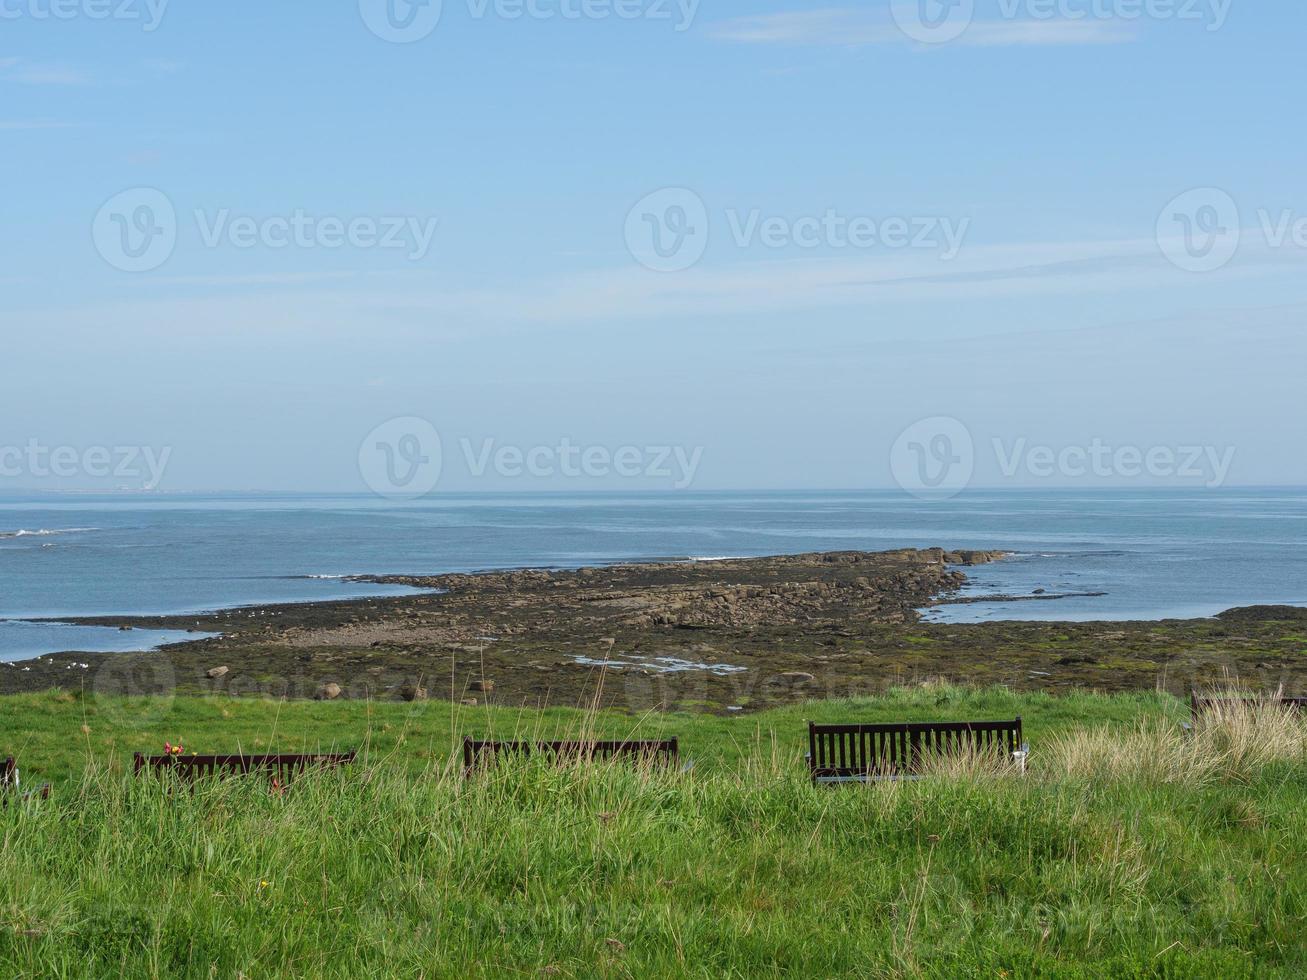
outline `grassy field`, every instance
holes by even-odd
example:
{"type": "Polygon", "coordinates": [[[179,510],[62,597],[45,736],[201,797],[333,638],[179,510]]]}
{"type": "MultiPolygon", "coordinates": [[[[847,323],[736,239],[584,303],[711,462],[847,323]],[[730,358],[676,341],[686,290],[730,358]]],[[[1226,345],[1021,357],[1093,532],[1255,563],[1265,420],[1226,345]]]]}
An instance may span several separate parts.
{"type": "Polygon", "coordinates": [[[577,976],[1289,977],[1307,974],[1307,738],[1301,723],[1271,716],[1212,726],[1189,738],[1178,728],[1185,706],[1163,695],[1050,697],[930,686],[868,701],[812,704],[748,717],[678,715],[643,718],[459,708],[435,701],[415,706],[183,699],[155,702],[90,700],[67,694],[29,695],[0,701],[0,754],[17,754],[27,777],[54,782],[52,799],[0,810],[0,977],[577,976]],[[838,790],[813,790],[803,774],[804,720],[1009,717],[1022,714],[1034,754],[1026,777],[963,766],[918,782],[838,790]],[[687,775],[509,766],[466,784],[451,765],[456,734],[574,735],[581,727],[613,735],[678,735],[696,767],[687,775]],[[260,780],[232,780],[177,794],[126,776],[132,750],[159,751],[165,738],[199,751],[361,748],[365,759],[352,773],[309,776],[277,796],[260,780]]]}

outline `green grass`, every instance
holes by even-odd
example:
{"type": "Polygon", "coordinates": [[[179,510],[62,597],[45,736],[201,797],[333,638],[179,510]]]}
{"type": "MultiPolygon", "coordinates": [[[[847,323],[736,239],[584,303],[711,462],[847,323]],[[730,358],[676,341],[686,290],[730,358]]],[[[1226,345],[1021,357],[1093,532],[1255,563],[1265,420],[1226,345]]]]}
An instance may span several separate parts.
{"type": "Polygon", "coordinates": [[[1188,707],[1170,696],[1154,694],[1073,695],[1017,694],[1001,688],[973,690],[942,685],[897,690],[885,698],[818,702],[736,716],[714,716],[695,713],[632,715],[617,713],[588,714],[566,709],[468,708],[437,700],[414,704],[354,701],[325,702],[283,701],[224,697],[108,698],[62,691],[0,698],[0,757],[11,754],[19,759],[28,780],[59,783],[79,779],[85,769],[129,772],[134,751],[159,753],[167,740],[202,753],[360,749],[390,767],[419,772],[450,759],[464,735],[495,737],[568,735],[583,725],[604,736],[681,737],[682,754],[693,758],[697,768],[734,770],[743,758],[773,745],[798,766],[806,749],[806,721],[867,721],[1008,719],[1022,715],[1027,739],[1037,748],[1042,739],[1085,725],[1131,722],[1145,718],[1186,718],[1188,707]]]}
{"type": "Polygon", "coordinates": [[[1292,977],[1307,973],[1306,763],[1296,734],[1270,753],[1226,752],[1177,732],[1184,705],[1162,696],[1066,697],[921,687],[872,701],[812,704],[749,717],[655,716],[645,718],[421,706],[186,700],[159,703],[86,701],[65,695],[23,696],[0,701],[0,748],[56,784],[52,800],[0,810],[0,977],[541,976],[1292,977]],[[1002,717],[1022,713],[1035,755],[1027,777],[973,772],[863,789],[815,790],[803,773],[804,720],[1002,717]],[[573,733],[583,724],[607,734],[678,735],[697,767],[688,775],[510,766],[466,784],[450,767],[455,734],[573,733]],[[308,776],[277,797],[260,780],[229,780],[178,793],[124,776],[132,752],[179,739],[198,751],[362,747],[366,759],[351,773],[308,776]],[[1110,755],[1103,744],[1157,744],[1159,752],[1110,755]]]}

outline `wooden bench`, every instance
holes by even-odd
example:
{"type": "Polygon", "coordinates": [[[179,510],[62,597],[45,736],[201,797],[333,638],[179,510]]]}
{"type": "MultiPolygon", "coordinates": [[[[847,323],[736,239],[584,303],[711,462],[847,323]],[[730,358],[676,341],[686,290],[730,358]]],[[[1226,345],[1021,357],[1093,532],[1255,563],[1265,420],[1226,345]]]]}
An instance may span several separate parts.
{"type": "Polygon", "coordinates": [[[171,772],[188,781],[223,775],[244,775],[260,771],[284,786],[293,777],[309,769],[341,767],[355,762],[356,752],[339,754],[189,755],[148,756],[141,753],[135,753],[134,772],[137,776],[149,772],[171,772]]]}
{"type": "MultiPolygon", "coordinates": [[[[20,773],[14,757],[7,757],[0,765],[0,803],[7,805],[9,794],[20,792],[20,773]]],[[[49,785],[45,784],[23,795],[22,799],[29,799],[33,798],[46,799],[50,797],[51,790],[49,785]]]]}
{"type": "Polygon", "coordinates": [[[465,736],[463,746],[464,776],[471,776],[479,769],[487,768],[504,755],[527,757],[543,755],[556,764],[576,761],[593,762],[604,762],[617,759],[663,768],[674,766],[679,758],[678,738],[658,741],[557,741],[549,742],[476,740],[465,736]]]}
{"type": "Polygon", "coordinates": [[[1020,717],[1010,721],[943,722],[833,725],[810,723],[808,763],[814,785],[823,785],[921,778],[922,769],[931,758],[951,755],[993,753],[997,757],[1011,760],[1023,773],[1029,752],[1022,735],[1022,721],[1020,717]]]}
{"type": "Polygon", "coordinates": [[[1278,706],[1293,712],[1302,713],[1307,706],[1307,698],[1293,697],[1264,698],[1214,697],[1201,697],[1191,693],[1191,721],[1181,725],[1186,732],[1192,734],[1202,715],[1214,712],[1219,714],[1224,710],[1250,705],[1259,708],[1278,706]]]}
{"type": "Polygon", "coordinates": [[[1195,694],[1191,696],[1191,716],[1193,721],[1197,721],[1200,716],[1208,712],[1248,705],[1256,707],[1268,707],[1279,706],[1294,711],[1302,712],[1307,706],[1307,698],[1300,697],[1256,698],[1220,697],[1200,697],[1195,694]]]}

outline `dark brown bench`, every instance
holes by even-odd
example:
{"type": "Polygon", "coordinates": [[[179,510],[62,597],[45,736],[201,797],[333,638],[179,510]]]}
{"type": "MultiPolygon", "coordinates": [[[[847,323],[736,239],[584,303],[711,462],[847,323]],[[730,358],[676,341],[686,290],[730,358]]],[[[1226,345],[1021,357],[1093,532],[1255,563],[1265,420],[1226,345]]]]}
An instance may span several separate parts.
{"type": "Polygon", "coordinates": [[[1219,713],[1223,710],[1249,705],[1260,708],[1271,706],[1280,706],[1290,711],[1302,713],[1307,706],[1307,698],[1291,697],[1266,698],[1212,697],[1201,697],[1196,694],[1191,694],[1191,720],[1182,726],[1186,732],[1192,733],[1201,716],[1213,712],[1219,713]]]}
{"type": "Polygon", "coordinates": [[[1022,721],[1019,717],[1011,721],[942,722],[835,725],[810,723],[808,763],[814,785],[825,785],[920,778],[923,767],[933,757],[952,755],[990,753],[1011,761],[1024,773],[1029,750],[1023,739],[1022,721]]]}
{"type": "MultiPolygon", "coordinates": [[[[0,803],[7,805],[9,794],[20,792],[20,773],[14,757],[7,757],[0,765],[0,803]]],[[[42,799],[49,799],[51,790],[49,785],[45,784],[23,795],[23,799],[37,798],[42,799]]]]}
{"type": "Polygon", "coordinates": [[[264,773],[284,786],[293,777],[310,769],[340,767],[353,763],[357,757],[355,752],[339,754],[189,755],[148,756],[141,753],[135,753],[134,772],[137,776],[147,772],[170,772],[187,781],[222,775],[241,775],[253,773],[264,773]]]}
{"type": "Polygon", "coordinates": [[[466,736],[463,744],[464,774],[469,777],[479,769],[487,768],[504,755],[524,757],[546,756],[552,763],[583,762],[604,762],[617,759],[663,768],[674,766],[679,758],[678,738],[656,741],[500,741],[478,740],[466,736]]]}
{"type": "Polygon", "coordinates": [[[1307,698],[1298,697],[1256,698],[1221,697],[1200,697],[1195,694],[1191,696],[1191,717],[1195,722],[1202,715],[1209,712],[1246,705],[1257,707],[1281,706],[1290,710],[1300,712],[1307,707],[1307,698]]]}

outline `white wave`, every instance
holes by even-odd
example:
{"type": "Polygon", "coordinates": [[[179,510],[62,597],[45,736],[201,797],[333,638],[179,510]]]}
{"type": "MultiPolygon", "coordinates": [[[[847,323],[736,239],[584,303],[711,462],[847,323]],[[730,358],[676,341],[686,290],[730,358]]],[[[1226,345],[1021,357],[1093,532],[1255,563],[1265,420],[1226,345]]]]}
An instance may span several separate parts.
{"type": "Polygon", "coordinates": [[[87,527],[81,528],[46,529],[34,530],[22,529],[10,532],[0,532],[0,539],[8,539],[30,537],[44,537],[68,534],[90,532],[99,530],[98,528],[87,527]]]}
{"type": "Polygon", "coordinates": [[[741,556],[691,556],[687,561],[694,562],[719,562],[726,561],[743,560],[741,556]]]}

